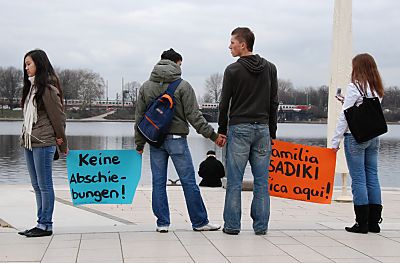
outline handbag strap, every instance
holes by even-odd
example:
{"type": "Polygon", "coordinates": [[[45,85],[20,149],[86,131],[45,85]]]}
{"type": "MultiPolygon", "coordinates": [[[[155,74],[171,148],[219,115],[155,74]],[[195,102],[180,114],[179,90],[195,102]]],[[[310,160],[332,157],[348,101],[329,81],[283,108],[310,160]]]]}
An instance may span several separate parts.
{"type": "MultiPolygon", "coordinates": [[[[364,94],[361,90],[361,89],[357,83],[359,82],[357,80],[354,84],[360,93],[362,97],[367,97],[367,93],[365,92],[364,94]]],[[[376,97],[374,90],[370,88],[370,90],[372,94],[373,97],[376,97]]]]}
{"type": "MultiPolygon", "coordinates": [[[[358,86],[357,82],[359,81],[357,81],[352,84],[354,84],[361,95],[363,99],[363,102],[366,97],[367,99],[366,95],[367,94],[365,94],[360,90],[362,89],[358,86]]],[[[359,100],[356,100],[353,106],[356,106],[358,101],[359,100]]]]}
{"type": "Polygon", "coordinates": [[[362,97],[366,97],[366,94],[361,91],[361,89],[357,83],[356,81],[354,84],[355,85],[357,89],[360,93],[362,97]]]}

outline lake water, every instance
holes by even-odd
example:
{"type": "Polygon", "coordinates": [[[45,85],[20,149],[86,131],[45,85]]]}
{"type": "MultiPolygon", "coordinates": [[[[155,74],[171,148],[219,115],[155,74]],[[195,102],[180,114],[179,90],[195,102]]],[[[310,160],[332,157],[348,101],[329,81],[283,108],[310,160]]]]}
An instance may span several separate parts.
{"type": "MultiPolygon", "coordinates": [[[[133,124],[129,122],[67,122],[67,131],[69,143],[71,149],[133,149],[134,140],[133,135],[133,124]]],[[[19,137],[22,123],[20,121],[14,122],[4,121],[0,121],[0,184],[30,184],[29,178],[22,149],[19,145],[19,137]]],[[[389,125],[389,132],[381,137],[381,144],[379,158],[379,172],[382,187],[400,187],[400,125],[389,125]]],[[[293,124],[283,123],[278,125],[278,139],[302,144],[326,147],[326,124],[293,124]]],[[[204,138],[191,129],[188,139],[196,172],[201,161],[205,159],[206,152],[211,149],[217,151],[217,158],[221,160],[222,154],[221,149],[208,139],[204,138]]],[[[67,185],[67,172],[65,158],[59,160],[54,162],[54,183],[58,185],[67,185]]],[[[146,146],[143,156],[142,177],[140,183],[142,185],[151,185],[151,175],[149,161],[149,150],[146,146]]],[[[169,170],[169,178],[176,180],[178,178],[171,162],[170,161],[169,170]]],[[[246,173],[245,177],[251,177],[250,169],[246,169],[246,173]]],[[[336,177],[335,182],[336,185],[340,184],[340,179],[336,177]]],[[[212,125],[216,128],[216,123],[212,125]]],[[[197,177],[198,182],[201,179],[197,177]]]]}

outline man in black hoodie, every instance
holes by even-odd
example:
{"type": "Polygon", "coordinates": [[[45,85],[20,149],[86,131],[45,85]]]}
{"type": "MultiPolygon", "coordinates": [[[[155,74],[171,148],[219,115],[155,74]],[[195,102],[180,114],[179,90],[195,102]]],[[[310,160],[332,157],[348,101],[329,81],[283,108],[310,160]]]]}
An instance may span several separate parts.
{"type": "Polygon", "coordinates": [[[236,235],[240,232],[241,224],[241,193],[244,170],[249,160],[254,178],[253,199],[251,206],[251,216],[253,220],[253,229],[257,235],[265,235],[267,231],[270,212],[270,202],[268,188],[268,172],[271,149],[271,139],[276,139],[278,102],[277,93],[277,71],[275,65],[261,57],[252,53],[255,38],[253,32],[248,28],[238,28],[232,30],[229,48],[233,57],[240,57],[237,61],[229,65],[225,70],[221,98],[219,106],[219,126],[218,133],[228,135],[226,156],[227,184],[224,212],[224,233],[236,235]]]}

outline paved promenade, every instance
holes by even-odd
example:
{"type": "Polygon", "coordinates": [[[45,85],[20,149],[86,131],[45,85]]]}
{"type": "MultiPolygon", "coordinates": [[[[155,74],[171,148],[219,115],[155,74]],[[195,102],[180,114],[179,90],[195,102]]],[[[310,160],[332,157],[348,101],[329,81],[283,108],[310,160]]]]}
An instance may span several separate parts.
{"type": "MultiPolygon", "coordinates": [[[[276,198],[272,198],[270,228],[266,236],[255,236],[252,230],[249,209],[252,192],[243,192],[242,232],[237,236],[225,235],[222,231],[210,232],[195,232],[191,230],[181,188],[176,186],[168,187],[172,223],[169,234],[155,233],[155,220],[151,210],[151,189],[139,186],[132,205],[99,205],[71,206],[68,188],[57,186],[56,191],[57,200],[54,217],[54,236],[30,239],[18,235],[17,231],[33,226],[35,219],[35,209],[34,194],[29,186],[18,186],[0,185],[0,218],[13,227],[0,227],[0,262],[52,262],[56,263],[79,262],[256,262],[277,262],[281,263],[310,262],[366,263],[373,262],[400,262],[400,189],[383,190],[384,210],[384,220],[381,226],[383,230],[379,235],[370,233],[366,235],[347,233],[343,228],[353,223],[354,217],[351,203],[340,203],[334,202],[329,206],[276,198]]],[[[202,188],[201,190],[208,210],[210,221],[221,224],[225,190],[221,188],[217,189],[202,188]]]]}

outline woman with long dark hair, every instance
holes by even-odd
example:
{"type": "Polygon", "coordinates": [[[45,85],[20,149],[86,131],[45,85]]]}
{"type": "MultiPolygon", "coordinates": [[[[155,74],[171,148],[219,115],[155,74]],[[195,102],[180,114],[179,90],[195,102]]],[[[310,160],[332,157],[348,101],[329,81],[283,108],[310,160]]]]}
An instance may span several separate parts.
{"type": "Polygon", "coordinates": [[[348,128],[347,122],[345,118],[344,111],[356,104],[358,105],[362,103],[364,94],[367,97],[378,97],[381,101],[384,94],[384,90],[381,78],[374,58],[368,54],[359,54],[352,59],[352,66],[351,83],[348,85],[343,105],[343,109],[339,117],[334,137],[332,139],[332,148],[338,150],[341,139],[344,137],[344,147],[347,164],[352,181],[351,185],[352,189],[354,208],[356,219],[356,223],[351,227],[345,227],[346,231],[357,233],[366,233],[371,232],[376,233],[380,233],[380,227],[382,208],[381,191],[379,181],[377,163],[378,165],[379,136],[362,143],[357,143],[348,128]]]}
{"type": "Polygon", "coordinates": [[[31,181],[36,196],[38,224],[32,229],[19,232],[19,234],[28,237],[36,237],[52,235],[53,227],[52,217],[54,208],[54,192],[52,176],[52,164],[53,160],[58,154],[57,144],[63,154],[68,154],[67,140],[65,133],[65,116],[63,108],[63,103],[62,92],[59,80],[45,52],[41,50],[32,50],[25,55],[23,64],[24,74],[23,87],[21,105],[24,117],[22,131],[21,144],[24,148],[24,152],[31,181]]]}

